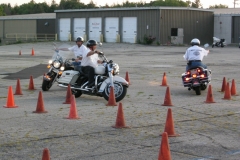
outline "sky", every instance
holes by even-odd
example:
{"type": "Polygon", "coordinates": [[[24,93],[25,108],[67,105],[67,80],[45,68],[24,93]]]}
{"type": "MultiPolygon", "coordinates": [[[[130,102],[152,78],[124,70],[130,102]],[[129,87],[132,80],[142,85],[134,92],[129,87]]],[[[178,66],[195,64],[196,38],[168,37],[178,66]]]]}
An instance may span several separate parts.
{"type": "MultiPolygon", "coordinates": [[[[233,8],[234,6],[233,4],[234,0],[200,0],[200,1],[203,6],[203,8],[209,8],[210,5],[221,4],[228,5],[229,8],[233,8]]],[[[103,6],[107,3],[108,5],[112,5],[113,3],[118,4],[116,3],[122,4],[120,3],[127,1],[125,0],[93,0],[93,2],[99,6],[103,5],[103,6]]],[[[0,0],[0,4],[5,3],[9,3],[9,1],[10,1],[11,6],[14,6],[15,4],[19,5],[30,2],[30,0],[5,0],[0,0]]],[[[52,0],[33,0],[37,3],[40,3],[45,2],[49,4],[51,4],[52,0]]],[[[127,0],[130,2],[139,2],[141,1],[149,3],[152,0],[127,0]]],[[[80,2],[87,4],[91,1],[89,0],[80,0],[80,2]]],[[[239,8],[240,8],[240,0],[238,0],[238,2],[239,4],[234,7],[239,8]]],[[[60,1],[61,0],[55,0],[58,5],[60,1]]],[[[195,0],[190,0],[193,1],[195,0]]],[[[184,1],[186,0],[182,0],[184,1]]]]}

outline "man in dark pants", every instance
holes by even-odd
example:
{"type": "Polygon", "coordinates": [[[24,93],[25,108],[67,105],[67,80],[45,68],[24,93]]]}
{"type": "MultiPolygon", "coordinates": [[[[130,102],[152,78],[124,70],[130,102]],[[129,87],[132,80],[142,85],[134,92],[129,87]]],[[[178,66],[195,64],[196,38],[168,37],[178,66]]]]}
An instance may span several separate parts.
{"type": "Polygon", "coordinates": [[[97,44],[98,43],[94,40],[89,40],[87,43],[87,49],[82,55],[82,60],[81,64],[82,70],[84,73],[88,74],[88,80],[89,82],[87,88],[92,88],[94,85],[94,79],[95,71],[95,67],[97,67],[99,63],[102,63],[101,59],[100,61],[98,55],[100,52],[96,50],[97,44]]]}

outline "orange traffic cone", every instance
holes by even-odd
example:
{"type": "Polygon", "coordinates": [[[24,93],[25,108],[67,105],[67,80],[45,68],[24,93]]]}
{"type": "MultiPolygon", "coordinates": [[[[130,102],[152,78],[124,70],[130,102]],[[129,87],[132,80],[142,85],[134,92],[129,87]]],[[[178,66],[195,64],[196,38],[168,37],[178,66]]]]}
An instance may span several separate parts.
{"type": "Polygon", "coordinates": [[[21,55],[21,50],[19,50],[19,55],[21,55]]]}
{"type": "Polygon", "coordinates": [[[50,156],[48,148],[46,148],[43,150],[42,159],[43,160],[50,160],[50,156]]]}
{"type": "Polygon", "coordinates": [[[171,156],[169,144],[168,140],[168,136],[167,132],[164,132],[162,135],[161,146],[159,152],[158,160],[171,160],[171,156]]]}
{"type": "Polygon", "coordinates": [[[236,96],[238,96],[236,89],[235,80],[233,78],[231,88],[231,95],[236,96]]]}
{"type": "Polygon", "coordinates": [[[227,82],[227,84],[225,88],[224,97],[224,98],[221,99],[230,100],[231,99],[231,95],[230,91],[229,82],[227,82]]]}
{"type": "Polygon", "coordinates": [[[172,117],[172,112],[171,108],[168,108],[167,116],[165,126],[165,128],[164,133],[165,131],[168,135],[168,137],[173,137],[180,136],[180,135],[175,133],[174,124],[173,115],[172,117]]]}
{"type": "Polygon", "coordinates": [[[126,126],[125,121],[123,109],[122,104],[120,101],[118,108],[117,116],[116,120],[116,122],[115,126],[111,126],[114,128],[118,128],[116,129],[121,128],[131,128],[128,126],[126,126]]]}
{"type": "Polygon", "coordinates": [[[65,102],[62,103],[64,104],[71,104],[72,93],[70,85],[68,85],[66,96],[66,98],[65,102]]]}
{"type": "Polygon", "coordinates": [[[34,86],[33,77],[34,76],[30,76],[30,78],[28,90],[35,90],[34,86]]]}
{"type": "Polygon", "coordinates": [[[129,86],[131,84],[130,81],[128,72],[126,72],[125,80],[129,83],[129,86]]]}
{"type": "Polygon", "coordinates": [[[15,93],[14,95],[23,95],[22,92],[20,84],[20,80],[18,78],[17,83],[15,93]]]}
{"type": "Polygon", "coordinates": [[[167,84],[167,80],[166,73],[164,72],[162,80],[162,84],[159,86],[169,86],[167,84]]]}
{"type": "Polygon", "coordinates": [[[39,91],[38,101],[37,104],[36,111],[33,111],[33,113],[47,113],[47,111],[45,111],[44,106],[44,102],[43,98],[42,91],[39,91]]]}
{"type": "Polygon", "coordinates": [[[162,106],[173,106],[171,100],[171,96],[169,87],[167,87],[164,101],[164,105],[163,103],[162,106]]]}
{"type": "Polygon", "coordinates": [[[73,94],[71,97],[71,103],[70,108],[69,117],[66,118],[68,119],[80,119],[80,117],[78,115],[76,105],[75,97],[73,94]]]}
{"type": "Polygon", "coordinates": [[[31,55],[34,56],[35,53],[33,48],[32,47],[32,51],[31,55]]]}
{"type": "Polygon", "coordinates": [[[212,89],[211,85],[209,85],[207,97],[205,103],[215,103],[213,96],[212,89]]]}
{"type": "Polygon", "coordinates": [[[6,106],[5,104],[3,107],[8,108],[15,108],[19,107],[15,105],[14,96],[12,90],[12,86],[9,86],[8,90],[8,94],[6,106]]]}
{"type": "Polygon", "coordinates": [[[117,106],[117,105],[115,97],[114,89],[111,85],[109,96],[108,103],[107,102],[106,106],[117,106]]]}
{"type": "Polygon", "coordinates": [[[226,78],[224,76],[222,84],[221,92],[224,92],[226,87],[226,78]]]}

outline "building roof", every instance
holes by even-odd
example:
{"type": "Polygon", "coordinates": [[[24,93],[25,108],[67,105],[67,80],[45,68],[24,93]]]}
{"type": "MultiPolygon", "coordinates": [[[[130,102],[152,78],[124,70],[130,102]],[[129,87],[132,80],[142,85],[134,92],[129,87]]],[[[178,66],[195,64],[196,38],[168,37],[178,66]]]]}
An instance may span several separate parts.
{"type": "Polygon", "coordinates": [[[39,14],[32,14],[18,15],[2,16],[0,16],[0,20],[10,20],[25,19],[55,19],[56,17],[56,13],[41,13],[39,14]]]}
{"type": "Polygon", "coordinates": [[[228,14],[240,15],[240,8],[222,8],[218,9],[210,9],[214,11],[214,14],[226,14],[230,15],[228,14]]]}
{"type": "Polygon", "coordinates": [[[88,12],[99,11],[114,11],[131,10],[158,10],[162,9],[179,10],[192,10],[203,11],[214,12],[211,10],[207,9],[203,9],[187,7],[129,7],[123,8],[123,7],[121,8],[103,8],[87,9],[75,9],[59,10],[58,10],[53,11],[57,13],[66,12],[86,12],[90,11],[88,12]]]}

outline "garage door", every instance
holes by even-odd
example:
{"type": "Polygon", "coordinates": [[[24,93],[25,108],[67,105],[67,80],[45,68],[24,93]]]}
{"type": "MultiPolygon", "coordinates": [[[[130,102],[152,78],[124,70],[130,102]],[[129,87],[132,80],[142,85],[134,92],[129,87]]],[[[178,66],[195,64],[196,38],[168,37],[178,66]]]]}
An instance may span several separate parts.
{"type": "Polygon", "coordinates": [[[123,23],[122,38],[122,42],[135,43],[136,43],[137,29],[137,17],[123,17],[123,23]]]}
{"type": "Polygon", "coordinates": [[[85,34],[86,29],[85,25],[86,27],[86,19],[84,18],[74,18],[74,25],[73,23],[74,27],[74,39],[75,39],[80,36],[84,38],[84,37],[86,33],[85,34]]]}
{"type": "Polygon", "coordinates": [[[108,42],[116,42],[117,35],[119,32],[119,19],[116,17],[107,17],[105,20],[105,41],[108,42]]]}
{"type": "Polygon", "coordinates": [[[62,41],[69,41],[70,27],[70,18],[62,18],[60,19],[59,20],[59,40],[62,41]]]}
{"type": "Polygon", "coordinates": [[[89,39],[93,39],[97,41],[100,41],[100,36],[102,33],[102,19],[100,18],[89,18],[89,39]]]}

